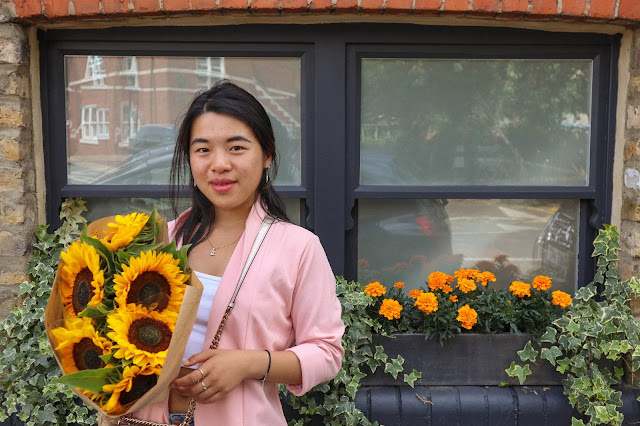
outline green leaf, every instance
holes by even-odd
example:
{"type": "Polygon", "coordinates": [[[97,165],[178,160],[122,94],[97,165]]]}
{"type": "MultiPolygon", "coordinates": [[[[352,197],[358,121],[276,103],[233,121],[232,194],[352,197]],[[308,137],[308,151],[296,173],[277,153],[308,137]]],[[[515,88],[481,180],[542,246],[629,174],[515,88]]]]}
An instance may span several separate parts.
{"type": "Polygon", "coordinates": [[[585,423],[581,420],[574,418],[572,418],[572,421],[571,426],[585,426],[585,423]]]}
{"type": "Polygon", "coordinates": [[[404,360],[399,354],[398,357],[385,364],[385,369],[384,371],[391,374],[394,378],[395,379],[397,379],[399,373],[404,370],[403,366],[404,360]]]}
{"type": "Polygon", "coordinates": [[[549,327],[548,327],[546,332],[543,335],[540,340],[541,342],[554,343],[556,342],[556,337],[557,333],[555,328],[549,327]]]}
{"type": "Polygon", "coordinates": [[[575,300],[586,301],[590,299],[596,295],[597,293],[594,284],[590,284],[586,286],[579,289],[576,293],[574,298],[575,300]]]}
{"type": "Polygon", "coordinates": [[[553,346],[549,348],[543,348],[541,352],[541,358],[546,359],[553,365],[555,366],[556,364],[556,359],[557,357],[562,355],[562,351],[556,346],[553,346]]]}
{"type": "Polygon", "coordinates": [[[524,367],[517,365],[514,360],[510,366],[507,370],[505,370],[507,374],[511,377],[517,377],[519,381],[520,385],[523,385],[525,381],[527,376],[531,374],[531,370],[530,369],[529,364],[525,364],[524,367]]]}
{"type": "Polygon", "coordinates": [[[536,359],[538,354],[538,351],[533,348],[531,344],[531,341],[528,341],[523,350],[518,351],[517,353],[520,357],[520,359],[524,362],[530,361],[534,363],[536,359]]]}
{"type": "Polygon", "coordinates": [[[103,369],[89,370],[84,370],[69,374],[68,374],[57,379],[54,381],[70,386],[75,387],[93,392],[95,394],[101,392],[103,386],[110,383],[113,377],[118,374],[116,368],[101,368],[103,369]]]}
{"type": "Polygon", "coordinates": [[[421,378],[421,372],[418,371],[414,369],[413,370],[410,374],[404,374],[404,382],[408,384],[410,387],[414,388],[414,385],[415,381],[421,378]]]}

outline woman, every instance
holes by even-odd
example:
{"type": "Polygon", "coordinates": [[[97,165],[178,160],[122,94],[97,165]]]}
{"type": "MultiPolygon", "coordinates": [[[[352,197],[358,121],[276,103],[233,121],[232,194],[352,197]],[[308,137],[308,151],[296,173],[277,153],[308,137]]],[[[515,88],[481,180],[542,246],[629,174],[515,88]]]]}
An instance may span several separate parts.
{"type": "Polygon", "coordinates": [[[222,81],[193,101],[180,128],[171,171],[172,189],[187,178],[193,186],[192,207],[170,224],[170,233],[179,244],[191,244],[188,257],[190,266],[203,282],[205,288],[194,329],[190,337],[179,378],[172,382],[169,399],[133,414],[137,418],[164,423],[180,421],[192,397],[196,400],[195,425],[286,425],[276,386],[283,382],[296,395],[301,395],[319,383],[334,378],[340,368],[343,352],[341,341],[344,328],[341,318],[341,308],[335,294],[335,279],[318,238],[312,233],[289,222],[282,202],[271,185],[278,169],[273,131],[265,110],[253,96],[228,81],[222,81]],[[217,349],[209,349],[261,223],[266,214],[276,218],[253,262],[242,285],[217,349]]]}

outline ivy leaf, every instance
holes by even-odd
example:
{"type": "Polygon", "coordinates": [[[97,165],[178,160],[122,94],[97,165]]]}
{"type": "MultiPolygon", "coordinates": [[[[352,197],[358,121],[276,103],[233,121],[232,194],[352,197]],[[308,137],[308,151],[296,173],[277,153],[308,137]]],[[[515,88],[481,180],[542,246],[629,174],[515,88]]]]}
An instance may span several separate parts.
{"type": "Polygon", "coordinates": [[[415,381],[421,378],[421,372],[418,371],[414,369],[413,370],[410,374],[404,374],[404,382],[408,384],[410,387],[414,388],[414,385],[415,381]]]}
{"type": "Polygon", "coordinates": [[[524,348],[516,353],[520,356],[520,359],[524,362],[530,361],[534,363],[536,359],[538,354],[538,351],[533,348],[531,344],[531,341],[528,341],[524,348]]]}
{"type": "Polygon", "coordinates": [[[510,366],[507,370],[505,370],[507,374],[511,377],[517,377],[521,386],[524,382],[527,376],[531,374],[531,370],[530,369],[529,364],[525,364],[524,367],[517,365],[514,360],[510,366]]]}
{"type": "Polygon", "coordinates": [[[595,287],[591,284],[586,286],[579,289],[576,293],[574,299],[578,300],[585,301],[585,302],[597,294],[596,293],[595,287]]]}
{"type": "Polygon", "coordinates": [[[379,345],[377,346],[376,347],[376,351],[374,355],[374,359],[379,361],[386,362],[388,358],[388,357],[384,352],[384,347],[379,345]]]}
{"type": "Polygon", "coordinates": [[[581,420],[574,418],[572,418],[572,421],[571,426],[585,426],[585,423],[581,420]]]}
{"type": "Polygon", "coordinates": [[[392,359],[392,361],[385,364],[385,369],[384,371],[391,374],[394,378],[395,379],[397,379],[399,373],[404,369],[402,365],[404,362],[404,358],[398,354],[398,358],[392,359]]]}
{"type": "Polygon", "coordinates": [[[580,328],[580,326],[575,322],[571,319],[568,324],[566,328],[566,330],[570,332],[575,333],[579,332],[580,328]]]}
{"type": "Polygon", "coordinates": [[[564,374],[567,368],[571,364],[571,360],[568,358],[564,358],[557,361],[557,363],[556,370],[562,374],[564,374]]]}
{"type": "Polygon", "coordinates": [[[549,348],[543,348],[541,352],[541,358],[546,359],[553,365],[555,366],[556,364],[556,359],[557,357],[562,355],[562,351],[556,346],[553,346],[549,348]]]}
{"type": "Polygon", "coordinates": [[[543,335],[540,340],[541,342],[554,343],[556,342],[556,337],[557,333],[555,328],[553,328],[549,327],[545,333],[543,335]]]}

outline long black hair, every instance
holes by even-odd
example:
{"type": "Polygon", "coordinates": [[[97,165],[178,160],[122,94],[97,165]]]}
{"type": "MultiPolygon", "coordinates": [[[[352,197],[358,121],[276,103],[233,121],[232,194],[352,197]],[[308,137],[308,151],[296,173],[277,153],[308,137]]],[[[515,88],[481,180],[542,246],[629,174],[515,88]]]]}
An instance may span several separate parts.
{"type": "Polygon", "coordinates": [[[190,105],[179,128],[170,173],[170,197],[174,214],[178,216],[182,188],[188,184],[191,193],[192,207],[190,213],[179,218],[176,230],[175,239],[186,244],[192,244],[191,249],[206,238],[215,218],[213,205],[195,185],[189,162],[191,128],[195,120],[203,114],[213,112],[230,116],[240,120],[248,125],[252,130],[259,142],[264,154],[271,156],[272,160],[269,168],[263,172],[257,189],[262,207],[270,215],[283,221],[290,222],[283,201],[275,191],[272,184],[277,174],[278,162],[274,135],[271,122],[264,108],[257,99],[248,92],[227,80],[221,80],[210,89],[196,96],[190,105]]]}

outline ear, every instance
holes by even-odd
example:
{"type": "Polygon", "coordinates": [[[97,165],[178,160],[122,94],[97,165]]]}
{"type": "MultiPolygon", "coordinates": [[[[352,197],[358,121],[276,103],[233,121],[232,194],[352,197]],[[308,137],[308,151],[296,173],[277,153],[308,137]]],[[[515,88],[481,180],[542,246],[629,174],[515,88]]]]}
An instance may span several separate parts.
{"type": "Polygon", "coordinates": [[[265,170],[268,169],[272,161],[272,155],[270,154],[266,154],[264,157],[264,159],[263,166],[265,170]]]}

